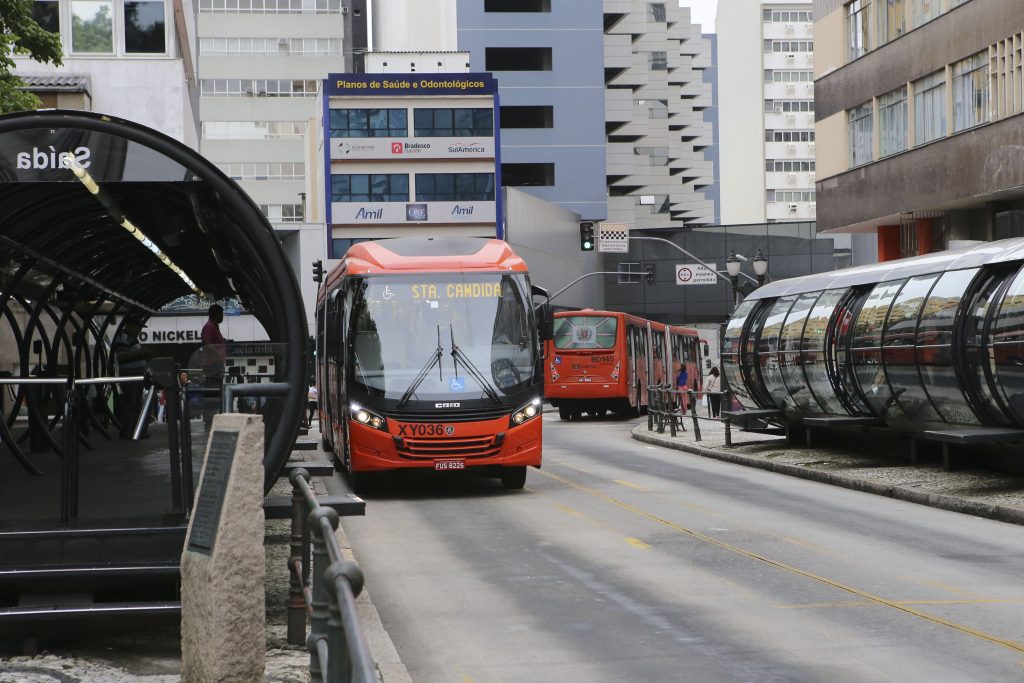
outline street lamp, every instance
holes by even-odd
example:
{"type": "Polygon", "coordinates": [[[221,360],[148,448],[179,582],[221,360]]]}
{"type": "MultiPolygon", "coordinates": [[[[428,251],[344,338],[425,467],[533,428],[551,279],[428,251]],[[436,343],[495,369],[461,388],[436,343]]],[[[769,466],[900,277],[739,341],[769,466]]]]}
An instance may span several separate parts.
{"type": "Polygon", "coordinates": [[[738,279],[740,272],[741,263],[734,251],[726,261],[726,269],[731,282],[734,298],[734,310],[739,302],[738,279]]]}
{"type": "Polygon", "coordinates": [[[752,261],[753,269],[758,280],[759,287],[763,286],[768,267],[768,263],[767,259],[759,248],[752,261]]]}
{"type": "Polygon", "coordinates": [[[726,261],[726,270],[732,284],[734,295],[734,309],[739,303],[739,297],[738,280],[741,275],[753,283],[755,279],[741,272],[741,262],[745,261],[751,263],[753,269],[757,279],[756,280],[758,287],[763,286],[768,268],[768,260],[759,248],[753,258],[748,258],[742,255],[733,252],[726,261]]]}

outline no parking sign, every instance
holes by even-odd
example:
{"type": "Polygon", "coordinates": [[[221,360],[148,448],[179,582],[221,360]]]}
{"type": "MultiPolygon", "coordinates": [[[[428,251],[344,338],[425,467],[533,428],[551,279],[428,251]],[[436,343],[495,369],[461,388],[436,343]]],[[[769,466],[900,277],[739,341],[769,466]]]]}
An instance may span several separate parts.
{"type": "Polygon", "coordinates": [[[699,264],[677,264],[675,267],[676,285],[711,285],[715,284],[717,280],[716,269],[716,264],[710,263],[706,266],[699,264]]]}

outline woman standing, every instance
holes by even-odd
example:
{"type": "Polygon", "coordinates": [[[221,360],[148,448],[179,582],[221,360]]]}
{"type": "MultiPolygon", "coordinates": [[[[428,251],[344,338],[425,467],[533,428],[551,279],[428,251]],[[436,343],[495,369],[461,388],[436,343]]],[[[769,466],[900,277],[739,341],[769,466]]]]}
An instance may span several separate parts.
{"type": "Polygon", "coordinates": [[[711,417],[719,417],[721,405],[721,389],[720,374],[717,367],[712,367],[709,372],[709,376],[704,385],[705,394],[708,398],[711,413],[711,417]]]}

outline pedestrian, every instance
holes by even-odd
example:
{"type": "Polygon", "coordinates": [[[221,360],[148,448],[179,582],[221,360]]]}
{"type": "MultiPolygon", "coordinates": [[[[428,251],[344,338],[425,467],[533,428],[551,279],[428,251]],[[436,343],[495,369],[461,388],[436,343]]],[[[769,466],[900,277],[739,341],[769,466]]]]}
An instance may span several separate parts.
{"type": "Polygon", "coordinates": [[[166,394],[164,389],[160,389],[158,396],[157,420],[161,421],[161,422],[165,421],[166,399],[166,394]]]}
{"type": "Polygon", "coordinates": [[[318,390],[315,384],[310,384],[308,389],[307,396],[308,401],[307,404],[308,413],[305,422],[305,428],[310,428],[312,424],[312,420],[318,409],[318,390]]]}
{"type": "MultiPolygon", "coordinates": [[[[205,324],[201,335],[203,344],[200,350],[200,361],[203,372],[203,383],[208,387],[220,389],[224,381],[224,361],[227,355],[224,336],[220,331],[220,325],[224,320],[224,308],[219,304],[210,304],[209,317],[205,324]]],[[[203,420],[208,428],[213,423],[213,417],[218,411],[221,396],[203,396],[203,420]]]]}
{"type": "Polygon", "coordinates": [[[709,372],[709,376],[704,385],[705,396],[707,396],[711,413],[711,417],[716,418],[720,416],[721,400],[721,386],[720,373],[717,367],[712,367],[709,372]]]}
{"type": "MultiPolygon", "coordinates": [[[[139,341],[138,337],[144,325],[140,319],[129,317],[123,321],[119,332],[115,335],[111,349],[117,363],[118,377],[144,375],[147,369],[146,352],[139,341]]],[[[119,439],[131,439],[142,410],[144,381],[117,383],[115,393],[115,415],[119,424],[119,439]]],[[[148,418],[144,423],[140,438],[148,438],[148,418]]]]}
{"type": "Polygon", "coordinates": [[[679,399],[681,412],[685,414],[688,409],[688,397],[687,392],[688,374],[685,362],[679,365],[679,371],[676,377],[676,386],[679,393],[679,399]]]}

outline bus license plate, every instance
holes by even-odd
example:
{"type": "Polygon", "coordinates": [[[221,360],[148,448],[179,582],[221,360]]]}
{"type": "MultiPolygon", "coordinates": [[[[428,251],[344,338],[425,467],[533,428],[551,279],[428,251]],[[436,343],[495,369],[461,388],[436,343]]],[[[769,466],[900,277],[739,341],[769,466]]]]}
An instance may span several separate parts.
{"type": "Polygon", "coordinates": [[[443,471],[456,470],[464,470],[464,462],[460,460],[441,460],[435,461],[434,466],[435,470],[443,471]]]}

